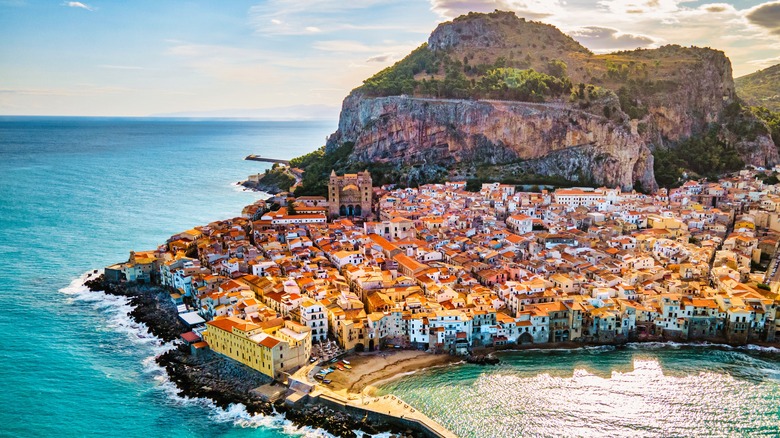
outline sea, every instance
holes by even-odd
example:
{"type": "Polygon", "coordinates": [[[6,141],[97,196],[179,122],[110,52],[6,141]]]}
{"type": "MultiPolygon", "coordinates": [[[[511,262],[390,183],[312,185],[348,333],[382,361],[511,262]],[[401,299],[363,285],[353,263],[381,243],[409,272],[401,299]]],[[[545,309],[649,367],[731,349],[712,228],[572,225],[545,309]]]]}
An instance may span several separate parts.
{"type": "MultiPolygon", "coordinates": [[[[126,259],[130,250],[154,249],[171,235],[200,224],[241,214],[241,209],[264,195],[243,190],[234,183],[268,168],[268,164],[242,160],[248,154],[289,159],[320,147],[337,122],[270,122],[237,120],[181,119],[0,117],[0,427],[0,437],[90,437],[94,436],[151,437],[252,437],[327,436],[322,430],[295,427],[279,416],[250,416],[240,404],[221,410],[207,400],[181,398],[153,358],[168,348],[127,316],[131,306],[123,299],[85,290],[83,280],[95,270],[126,259]]],[[[502,364],[488,368],[463,364],[417,372],[379,388],[398,395],[463,437],[575,436],[780,436],[780,351],[773,349],[644,345],[618,348],[501,353],[502,364]]]]}

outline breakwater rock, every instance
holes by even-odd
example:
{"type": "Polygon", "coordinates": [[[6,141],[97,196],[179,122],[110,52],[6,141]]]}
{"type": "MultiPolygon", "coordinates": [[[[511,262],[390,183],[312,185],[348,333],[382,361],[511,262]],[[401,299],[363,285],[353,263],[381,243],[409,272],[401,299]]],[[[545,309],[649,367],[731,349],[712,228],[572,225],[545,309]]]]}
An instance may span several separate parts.
{"type": "MultiPolygon", "coordinates": [[[[227,409],[230,405],[243,404],[249,414],[273,415],[282,414],[296,426],[322,429],[335,436],[352,438],[357,437],[356,431],[372,434],[391,432],[397,437],[418,436],[397,427],[381,424],[373,424],[364,418],[360,418],[316,404],[290,407],[282,403],[272,404],[252,394],[250,390],[271,382],[270,378],[239,363],[208,351],[197,355],[192,354],[189,346],[179,342],[173,349],[167,351],[156,358],[156,362],[165,369],[169,379],[177,388],[181,397],[210,399],[217,407],[227,409]]],[[[181,333],[190,330],[179,319],[168,289],[160,286],[131,283],[114,283],[106,281],[102,275],[85,283],[90,290],[103,292],[110,295],[127,297],[133,309],[129,314],[136,322],[144,324],[149,332],[165,342],[176,341],[181,333]]]]}
{"type": "Polygon", "coordinates": [[[491,356],[481,355],[477,355],[475,356],[471,355],[466,358],[466,362],[471,364],[484,365],[497,365],[500,361],[499,359],[491,356]]]}
{"type": "Polygon", "coordinates": [[[114,283],[106,281],[102,275],[99,277],[84,283],[91,291],[102,291],[109,295],[126,297],[133,308],[130,315],[136,322],[144,324],[149,332],[163,341],[168,342],[178,339],[180,334],[189,330],[185,324],[179,320],[176,307],[170,297],[170,292],[163,287],[145,284],[125,283],[114,283]]]}
{"type": "Polygon", "coordinates": [[[166,369],[170,379],[180,391],[180,396],[208,398],[221,408],[227,408],[231,404],[242,403],[250,414],[260,414],[269,415],[273,414],[274,410],[272,405],[250,394],[250,390],[259,386],[269,383],[271,379],[234,361],[212,353],[205,353],[198,356],[191,355],[189,347],[182,344],[176,348],[165,352],[156,359],[158,364],[166,369]]]}

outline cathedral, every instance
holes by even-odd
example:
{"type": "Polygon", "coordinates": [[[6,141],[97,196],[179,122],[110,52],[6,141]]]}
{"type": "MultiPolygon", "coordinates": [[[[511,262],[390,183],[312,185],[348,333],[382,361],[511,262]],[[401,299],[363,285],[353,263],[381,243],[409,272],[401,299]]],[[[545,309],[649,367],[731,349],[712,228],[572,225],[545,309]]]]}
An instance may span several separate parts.
{"type": "Polygon", "coordinates": [[[355,174],[346,174],[342,176],[337,176],[333,170],[329,180],[329,210],[331,217],[369,217],[371,214],[372,190],[372,179],[370,173],[366,171],[355,174]]]}

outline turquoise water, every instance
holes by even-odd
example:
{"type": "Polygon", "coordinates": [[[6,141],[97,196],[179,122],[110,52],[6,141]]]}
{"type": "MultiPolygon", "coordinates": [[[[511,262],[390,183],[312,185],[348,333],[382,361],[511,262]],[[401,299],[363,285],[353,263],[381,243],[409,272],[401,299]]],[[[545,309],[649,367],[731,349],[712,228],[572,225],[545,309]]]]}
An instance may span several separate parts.
{"type": "Polygon", "coordinates": [[[570,351],[526,351],[500,354],[502,363],[495,367],[482,367],[466,364],[426,370],[383,386],[379,393],[393,393],[431,416],[462,437],[573,436],[595,437],[680,436],[780,436],[780,350],[757,351],[748,349],[647,345],[636,345],[626,349],[599,348],[570,351]]]}
{"type": "MultiPolygon", "coordinates": [[[[129,250],[154,248],[172,234],[209,221],[240,214],[240,209],[260,195],[239,190],[231,184],[265,168],[263,163],[242,161],[249,152],[288,159],[318,147],[336,123],[297,123],[55,118],[0,118],[0,331],[0,383],[0,436],[50,436],[71,437],[115,435],[126,437],[276,437],[296,435],[321,435],[317,431],[296,429],[277,417],[250,417],[239,406],[223,412],[204,401],[179,399],[152,358],[165,348],[129,320],[125,301],[85,291],[78,279],[85,272],[126,258],[129,250]]],[[[480,436],[639,435],[777,435],[780,386],[777,355],[750,351],[647,349],[635,350],[511,354],[499,368],[458,367],[424,372],[390,385],[390,389],[464,436],[480,436]]]]}
{"type": "Polygon", "coordinates": [[[40,119],[1,118],[0,123],[0,305],[0,365],[0,379],[3,395],[0,399],[0,436],[97,436],[152,437],[237,436],[270,437],[283,436],[284,423],[274,418],[250,419],[238,408],[225,413],[200,402],[180,400],[173,393],[150,357],[162,350],[154,339],[138,336],[142,332],[127,319],[122,301],[84,292],[80,287],[66,288],[85,271],[126,259],[129,250],[154,248],[174,233],[199,224],[240,214],[241,208],[257,199],[259,194],[240,191],[231,184],[265,168],[264,163],[242,161],[250,152],[287,159],[305,153],[320,145],[336,123],[287,123],[60,118],[40,119]],[[236,423],[271,425],[273,429],[236,427],[236,423]]]}

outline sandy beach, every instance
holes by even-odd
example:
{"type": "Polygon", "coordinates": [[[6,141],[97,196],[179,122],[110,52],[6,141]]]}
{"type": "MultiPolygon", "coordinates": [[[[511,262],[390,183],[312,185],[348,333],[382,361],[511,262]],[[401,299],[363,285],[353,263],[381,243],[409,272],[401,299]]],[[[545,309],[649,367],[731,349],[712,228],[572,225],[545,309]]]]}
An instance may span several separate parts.
{"type": "Polygon", "coordinates": [[[403,350],[399,351],[388,351],[375,353],[353,354],[346,358],[352,366],[351,370],[333,372],[327,377],[333,381],[329,386],[330,390],[345,395],[349,393],[356,394],[366,390],[370,394],[374,389],[372,385],[386,382],[410,372],[417,371],[422,369],[461,361],[463,359],[444,354],[436,355],[414,350],[403,350]]]}

